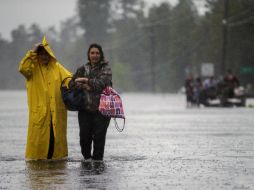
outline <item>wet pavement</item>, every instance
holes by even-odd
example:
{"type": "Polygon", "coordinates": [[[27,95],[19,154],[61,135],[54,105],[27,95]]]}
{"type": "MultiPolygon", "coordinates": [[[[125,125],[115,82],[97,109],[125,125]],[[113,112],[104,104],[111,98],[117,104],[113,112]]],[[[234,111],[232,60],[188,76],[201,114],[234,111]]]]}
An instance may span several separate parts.
{"type": "Polygon", "coordinates": [[[184,95],[140,94],[122,94],[127,119],[124,131],[120,134],[114,127],[113,121],[108,130],[104,162],[84,162],[80,152],[77,113],[69,111],[68,124],[68,140],[69,156],[67,161],[48,161],[24,162],[24,156],[27,128],[27,116],[26,93],[22,91],[0,91],[0,189],[122,189],[200,189],[254,189],[254,108],[186,108],[184,95]]]}

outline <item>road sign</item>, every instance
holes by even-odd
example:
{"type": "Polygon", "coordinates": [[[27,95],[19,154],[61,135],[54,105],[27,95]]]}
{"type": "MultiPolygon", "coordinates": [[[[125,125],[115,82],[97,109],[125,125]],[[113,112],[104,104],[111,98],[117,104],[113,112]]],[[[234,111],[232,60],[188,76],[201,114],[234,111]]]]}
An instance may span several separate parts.
{"type": "Polygon", "coordinates": [[[240,73],[243,74],[254,74],[254,66],[249,66],[247,67],[241,67],[240,69],[240,73]]]}
{"type": "Polygon", "coordinates": [[[201,68],[201,74],[203,77],[207,77],[214,76],[214,64],[212,63],[202,63],[201,68]]]}

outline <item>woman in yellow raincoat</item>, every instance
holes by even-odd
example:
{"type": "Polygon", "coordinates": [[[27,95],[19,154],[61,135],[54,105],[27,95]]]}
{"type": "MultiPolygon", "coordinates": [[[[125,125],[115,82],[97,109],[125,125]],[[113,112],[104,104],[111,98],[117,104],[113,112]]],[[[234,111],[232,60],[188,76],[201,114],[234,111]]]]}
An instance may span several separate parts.
{"type": "Polygon", "coordinates": [[[26,151],[26,160],[51,159],[60,159],[68,156],[67,141],[67,111],[61,99],[60,84],[63,79],[71,75],[71,73],[58,63],[52,51],[47,42],[45,36],[41,44],[36,45],[34,49],[29,51],[19,64],[19,71],[23,74],[26,79],[27,96],[29,112],[29,121],[26,151]]]}

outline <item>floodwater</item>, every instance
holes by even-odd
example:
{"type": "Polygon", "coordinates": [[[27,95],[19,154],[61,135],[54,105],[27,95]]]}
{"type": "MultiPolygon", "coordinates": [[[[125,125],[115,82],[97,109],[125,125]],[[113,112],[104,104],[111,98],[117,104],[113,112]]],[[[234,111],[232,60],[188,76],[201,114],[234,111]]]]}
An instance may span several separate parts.
{"type": "Polygon", "coordinates": [[[254,189],[254,108],[185,108],[185,96],[173,94],[122,94],[127,119],[124,131],[120,134],[114,127],[114,122],[111,122],[107,135],[104,162],[84,162],[80,153],[79,140],[79,133],[76,112],[69,112],[68,123],[68,140],[69,156],[67,161],[48,161],[24,162],[24,156],[27,128],[27,110],[26,93],[22,91],[0,91],[0,189],[98,189],[105,190],[119,189],[123,190],[132,189],[186,189],[190,190],[205,189],[254,189]]]}

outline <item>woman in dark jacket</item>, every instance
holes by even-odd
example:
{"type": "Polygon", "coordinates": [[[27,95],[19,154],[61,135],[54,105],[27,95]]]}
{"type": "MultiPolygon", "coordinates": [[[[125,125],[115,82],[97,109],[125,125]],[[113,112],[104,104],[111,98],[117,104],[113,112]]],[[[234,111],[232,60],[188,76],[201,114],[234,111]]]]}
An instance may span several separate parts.
{"type": "Polygon", "coordinates": [[[91,44],[88,50],[87,54],[89,62],[82,66],[78,68],[70,84],[70,85],[74,85],[78,88],[83,89],[84,93],[85,105],[86,109],[78,112],[78,118],[80,130],[80,143],[82,155],[83,155],[85,160],[103,160],[104,151],[106,135],[107,129],[110,122],[110,118],[102,115],[98,110],[100,95],[103,90],[106,86],[111,86],[112,82],[112,73],[108,63],[104,59],[104,55],[101,46],[97,44],[91,44]],[[93,143],[93,153],[91,152],[92,148],[93,143]]]}

